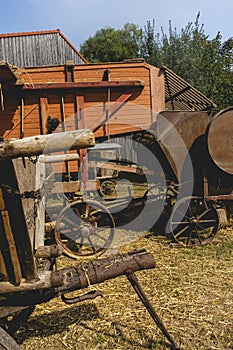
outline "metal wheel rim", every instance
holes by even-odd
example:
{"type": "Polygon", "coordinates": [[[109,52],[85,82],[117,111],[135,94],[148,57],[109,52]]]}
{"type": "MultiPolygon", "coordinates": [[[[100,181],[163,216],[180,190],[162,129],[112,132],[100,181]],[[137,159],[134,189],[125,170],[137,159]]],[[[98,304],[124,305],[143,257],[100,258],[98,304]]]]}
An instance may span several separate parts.
{"type": "Polygon", "coordinates": [[[204,245],[210,243],[213,239],[217,232],[219,227],[219,219],[217,211],[215,207],[209,202],[207,202],[200,197],[185,197],[178,201],[175,206],[172,212],[170,220],[170,232],[173,240],[178,243],[184,246],[204,245]]]}
{"type": "Polygon", "coordinates": [[[100,255],[105,252],[112,242],[114,235],[115,226],[113,217],[106,207],[95,201],[90,200],[86,201],[76,201],[62,210],[58,216],[55,231],[55,236],[57,243],[61,245],[67,255],[73,258],[81,257],[83,256],[100,255]],[[86,214],[87,207],[89,212],[86,214]],[[106,226],[102,225],[106,222],[106,226]],[[65,216],[69,214],[68,218],[65,216]]]}
{"type": "Polygon", "coordinates": [[[103,196],[108,196],[108,195],[110,196],[115,194],[116,192],[116,187],[115,183],[111,180],[106,180],[102,182],[100,186],[100,194],[103,196]],[[104,187],[108,186],[107,188],[109,189],[110,193],[106,193],[106,188],[104,187]]]}

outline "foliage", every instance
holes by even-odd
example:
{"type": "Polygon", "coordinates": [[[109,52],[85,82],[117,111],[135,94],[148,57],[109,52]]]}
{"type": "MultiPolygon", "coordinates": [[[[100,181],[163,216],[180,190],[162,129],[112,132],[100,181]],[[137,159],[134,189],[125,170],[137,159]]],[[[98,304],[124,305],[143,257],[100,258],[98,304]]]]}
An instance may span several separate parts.
{"type": "Polygon", "coordinates": [[[233,105],[233,76],[232,72],[233,62],[233,37],[222,43],[220,31],[211,41],[205,33],[204,24],[200,25],[199,20],[200,14],[198,14],[195,23],[190,22],[177,34],[177,30],[172,28],[171,22],[169,22],[169,31],[167,35],[162,28],[161,35],[155,33],[155,25],[148,22],[144,32],[144,39],[143,43],[145,48],[144,55],[148,63],[159,67],[163,65],[168,67],[216,103],[220,109],[233,105]]]}
{"type": "Polygon", "coordinates": [[[212,40],[205,34],[204,25],[199,23],[200,17],[200,13],[198,13],[195,22],[190,22],[178,32],[177,29],[172,27],[171,20],[169,23],[169,29],[167,34],[161,27],[161,33],[156,33],[155,26],[155,21],[148,21],[144,29],[140,29],[137,25],[128,23],[120,30],[116,30],[110,27],[98,30],[95,35],[83,43],[80,48],[83,55],[91,62],[121,61],[125,59],[140,57],[144,58],[146,62],[158,67],[164,65],[168,67],[217,104],[219,110],[233,105],[233,76],[232,72],[233,64],[233,36],[222,43],[222,37],[220,31],[212,40]]]}
{"type": "Polygon", "coordinates": [[[118,62],[128,58],[133,58],[137,57],[138,53],[138,49],[142,40],[142,29],[139,29],[137,25],[128,23],[126,23],[122,29],[117,30],[113,28],[109,27],[104,28],[97,31],[93,37],[89,37],[80,47],[80,50],[86,59],[90,62],[118,62]]]}

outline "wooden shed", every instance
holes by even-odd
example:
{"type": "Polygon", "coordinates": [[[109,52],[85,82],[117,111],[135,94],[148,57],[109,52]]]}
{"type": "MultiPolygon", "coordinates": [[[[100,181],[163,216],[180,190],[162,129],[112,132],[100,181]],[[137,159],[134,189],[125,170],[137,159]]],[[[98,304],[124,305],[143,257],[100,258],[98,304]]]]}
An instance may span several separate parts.
{"type": "Polygon", "coordinates": [[[72,44],[59,29],[54,30],[50,30],[27,32],[10,33],[0,34],[0,59],[10,64],[20,67],[34,67],[43,66],[60,65],[65,64],[67,60],[72,60],[76,64],[88,63],[86,60],[81,54],[72,44]]]}

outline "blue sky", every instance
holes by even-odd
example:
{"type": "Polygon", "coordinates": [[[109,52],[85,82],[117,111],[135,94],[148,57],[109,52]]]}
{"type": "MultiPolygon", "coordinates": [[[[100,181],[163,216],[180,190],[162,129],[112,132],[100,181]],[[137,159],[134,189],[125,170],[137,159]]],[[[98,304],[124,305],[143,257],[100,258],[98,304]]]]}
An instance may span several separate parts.
{"type": "Polygon", "coordinates": [[[160,32],[161,27],[167,32],[169,20],[171,20],[173,26],[179,30],[189,22],[194,22],[198,12],[201,12],[200,23],[204,24],[205,33],[212,39],[220,30],[224,41],[233,35],[233,26],[232,22],[233,6],[233,0],[224,0],[220,1],[216,0],[143,0],[85,0],[83,1],[75,0],[8,0],[1,3],[0,22],[0,33],[55,29],[60,29],[67,38],[78,48],[89,36],[93,36],[98,29],[108,26],[116,28],[122,28],[124,24],[128,22],[136,24],[143,28],[147,21],[155,19],[156,23],[156,32],[160,32]]]}

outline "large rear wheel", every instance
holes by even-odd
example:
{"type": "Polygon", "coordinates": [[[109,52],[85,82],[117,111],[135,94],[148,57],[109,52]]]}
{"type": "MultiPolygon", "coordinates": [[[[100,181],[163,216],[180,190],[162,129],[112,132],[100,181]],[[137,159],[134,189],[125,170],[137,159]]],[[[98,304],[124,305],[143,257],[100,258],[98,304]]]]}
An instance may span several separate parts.
{"type": "Polygon", "coordinates": [[[98,202],[91,200],[86,201],[77,201],[66,207],[62,210],[58,216],[56,224],[55,235],[57,243],[61,245],[68,256],[75,258],[82,256],[89,256],[103,253],[110,245],[113,239],[115,226],[113,217],[107,208],[98,202]]]}
{"type": "Polygon", "coordinates": [[[216,234],[218,230],[219,226],[219,218],[218,213],[215,207],[211,202],[203,200],[203,198],[199,197],[186,197],[179,200],[175,205],[172,212],[170,220],[170,230],[173,240],[178,243],[184,246],[203,245],[211,242],[216,234]]]}

